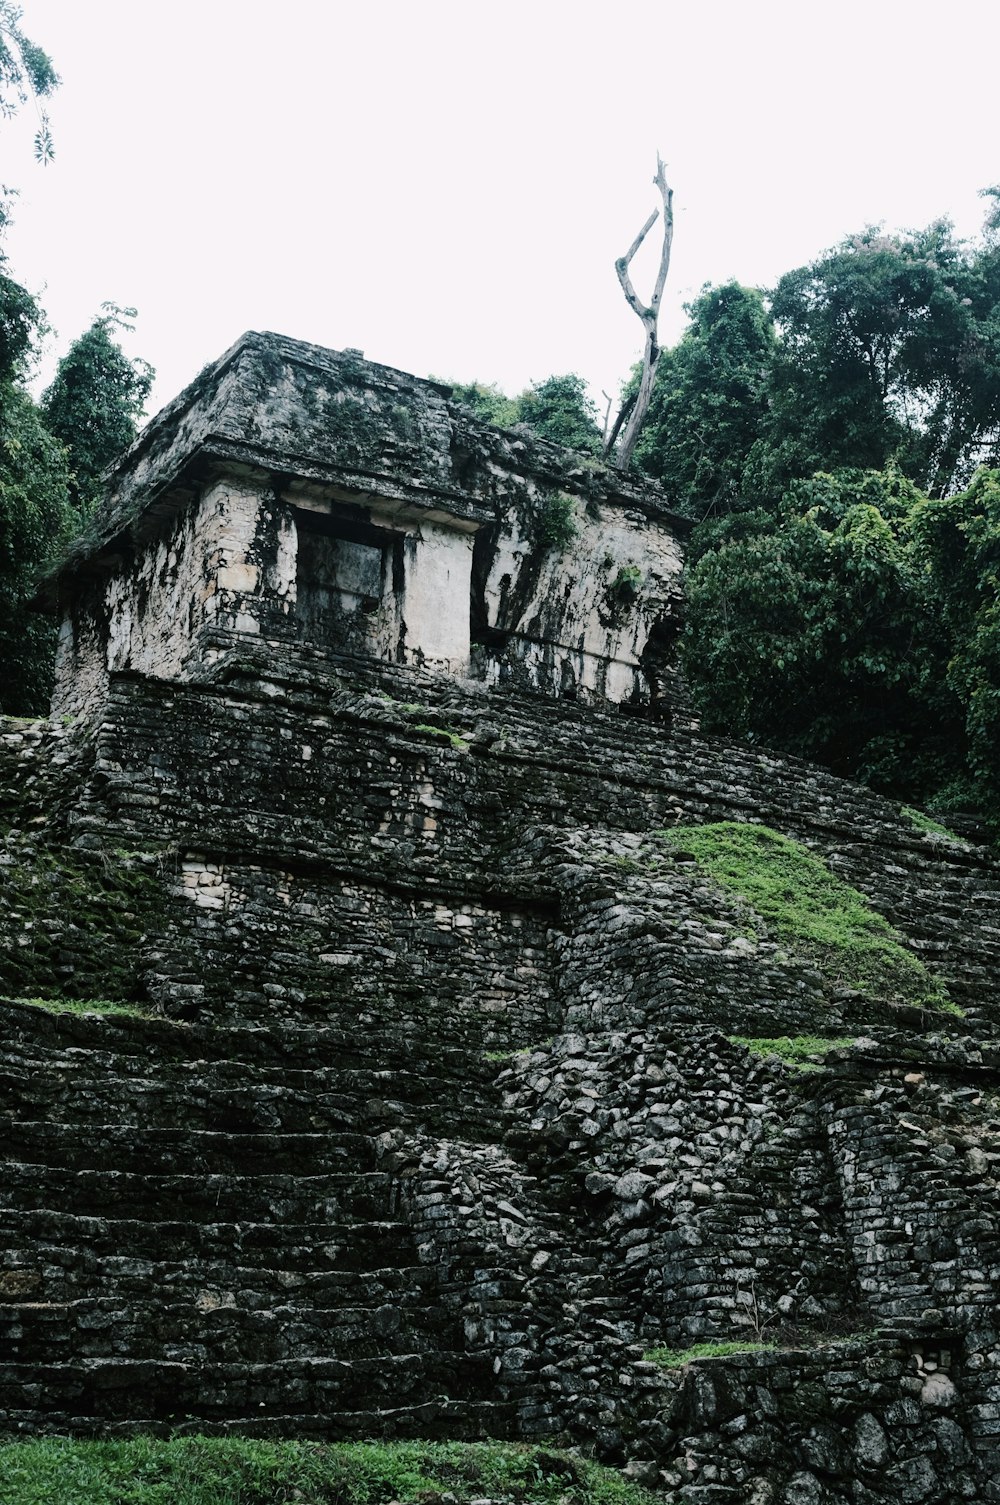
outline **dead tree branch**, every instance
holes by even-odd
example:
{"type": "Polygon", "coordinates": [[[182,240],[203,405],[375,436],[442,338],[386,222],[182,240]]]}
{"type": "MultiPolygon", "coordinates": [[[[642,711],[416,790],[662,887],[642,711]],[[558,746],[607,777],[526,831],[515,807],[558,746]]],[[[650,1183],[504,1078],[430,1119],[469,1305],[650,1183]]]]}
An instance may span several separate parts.
{"type": "Polygon", "coordinates": [[[605,454],[616,468],[628,471],[638,436],[650,405],[656,368],[660,352],[657,334],[657,326],[660,304],[668,275],[674,227],[673,192],[666,182],[664,163],[658,154],[654,183],[661,195],[663,210],[663,235],[659,264],[653,291],[648,305],[643,304],[636,293],[630,275],[631,263],[661,211],[654,210],[623,257],[616,262],[616,272],[627,302],[645,328],[645,344],[638,390],[624,404],[605,443],[605,454]]]}

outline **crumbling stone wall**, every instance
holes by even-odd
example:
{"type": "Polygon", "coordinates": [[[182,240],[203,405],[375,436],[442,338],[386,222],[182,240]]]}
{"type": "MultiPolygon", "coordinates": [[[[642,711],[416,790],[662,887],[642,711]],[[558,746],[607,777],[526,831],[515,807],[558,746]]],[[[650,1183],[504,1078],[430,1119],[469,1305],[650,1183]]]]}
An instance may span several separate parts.
{"type": "Polygon", "coordinates": [[[1000,1407],[995,1305],[1000,1233],[995,1207],[1000,1051],[996,1041],[1000,882],[987,852],[920,831],[889,803],[808,767],[590,707],[261,643],[253,657],[232,646],[197,683],[118,673],[85,734],[11,730],[0,747],[6,853],[44,904],[7,908],[2,973],[11,997],[112,997],[154,1017],[53,1015],[25,1002],[4,1004],[1,1317],[8,1340],[0,1390],[10,1429],[111,1434],[150,1427],[279,1434],[561,1436],[630,1466],[678,1504],[995,1500],[1000,1407]],[[965,1017],[860,994],[757,927],[689,861],[647,861],[658,829],[737,818],[764,822],[796,837],[866,892],[943,981],[965,1017]],[[805,1071],[728,1038],[785,1032],[848,1037],[805,1071]],[[777,1348],[665,1367],[647,1353],[750,1338],[777,1348]],[[16,768],[36,780],[21,803],[16,768]]]}

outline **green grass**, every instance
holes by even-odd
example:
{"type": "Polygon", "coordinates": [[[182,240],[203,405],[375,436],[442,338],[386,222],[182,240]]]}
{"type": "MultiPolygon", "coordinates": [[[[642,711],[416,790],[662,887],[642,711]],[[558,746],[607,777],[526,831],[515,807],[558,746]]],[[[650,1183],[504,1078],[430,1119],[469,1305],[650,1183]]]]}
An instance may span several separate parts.
{"type": "Polygon", "coordinates": [[[413,730],[446,740],[458,751],[464,751],[468,749],[469,743],[458,734],[441,727],[429,724],[415,724],[413,730]]]}
{"type": "Polygon", "coordinates": [[[509,1498],[537,1505],[651,1505],[655,1497],[602,1466],[542,1447],[484,1443],[357,1443],[333,1445],[192,1437],[163,1440],[141,1438],[120,1442],[73,1441],[65,1439],[19,1441],[0,1446],[0,1499],[7,1505],[271,1505],[294,1500],[300,1505],[384,1505],[387,1501],[416,1502],[449,1490],[465,1499],[472,1495],[509,1498]]]}
{"type": "Polygon", "coordinates": [[[109,1000],[75,1000],[59,998],[23,997],[0,1000],[39,1008],[49,1012],[58,1014],[67,1013],[77,1015],[117,1015],[147,1019],[154,1016],[138,1007],[109,1000]]]}
{"type": "Polygon", "coordinates": [[[699,1342],[684,1350],[674,1350],[666,1348],[657,1348],[644,1353],[645,1361],[654,1362],[665,1368],[672,1369],[678,1368],[694,1360],[768,1351],[774,1351],[778,1345],[771,1343],[745,1341],[699,1342]]]}
{"type": "Polygon", "coordinates": [[[852,1037],[825,1038],[812,1036],[782,1037],[751,1037],[729,1036],[730,1043],[744,1047],[753,1054],[764,1057],[775,1054],[788,1064],[800,1070],[809,1071],[822,1070],[821,1064],[810,1057],[826,1054],[830,1050],[848,1047],[852,1042],[852,1037]]]}
{"type": "Polygon", "coordinates": [[[923,812],[908,806],[902,806],[902,812],[916,828],[923,832],[944,837],[953,841],[962,841],[955,834],[942,824],[923,812]]]}
{"type": "Polygon", "coordinates": [[[724,822],[662,831],[659,836],[669,851],[691,854],[705,875],[727,892],[738,896],[765,921],[773,938],[788,945],[798,955],[815,963],[827,976],[877,1000],[911,1004],[951,1012],[943,985],[903,946],[901,937],[883,916],[872,909],[865,896],[836,877],[822,861],[802,845],[765,826],[724,822]]]}

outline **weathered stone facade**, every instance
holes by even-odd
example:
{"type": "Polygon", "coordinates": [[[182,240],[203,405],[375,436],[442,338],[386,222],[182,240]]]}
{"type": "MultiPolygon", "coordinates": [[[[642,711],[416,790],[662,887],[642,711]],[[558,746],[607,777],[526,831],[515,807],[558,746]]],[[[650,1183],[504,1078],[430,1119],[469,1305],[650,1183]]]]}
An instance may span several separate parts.
{"type": "MultiPolygon", "coordinates": [[[[195,656],[159,673],[98,665],[76,727],[6,725],[0,735],[3,1143],[0,1401],[7,1433],[241,1432],[266,1435],[559,1437],[622,1464],[676,1505],[878,1505],[1000,1500],[1000,1213],[1000,874],[988,852],[918,826],[894,805],[807,765],[696,736],[597,697],[591,705],[525,690],[513,670],[503,685],[307,642],[273,626],[284,608],[257,590],[261,632],[206,627],[195,656]],[[782,831],[868,898],[908,956],[946,989],[950,1007],[855,985],[790,942],[689,858],[683,832],[734,820],[782,831]],[[734,1039],[788,1035],[828,1039],[807,1072],[734,1039]],[[667,1367],[647,1354],[748,1338],[774,1346],[667,1367]],[[53,1013],[23,999],[120,999],[142,1016],[53,1013]]],[[[80,596],[93,604],[96,578],[81,564],[80,596]]]]}
{"type": "Polygon", "coordinates": [[[91,537],[79,545],[49,592],[65,609],[57,674],[56,713],[81,714],[101,701],[109,672],[129,669],[168,678],[191,678],[236,645],[294,642],[487,680],[639,704],[667,695],[672,669],[670,649],[679,623],[682,520],[670,515],[659,493],[529,436],[495,430],[448,400],[450,389],[344,354],[269,335],[247,335],[154,420],[111,479],[109,503],[91,537]]]}

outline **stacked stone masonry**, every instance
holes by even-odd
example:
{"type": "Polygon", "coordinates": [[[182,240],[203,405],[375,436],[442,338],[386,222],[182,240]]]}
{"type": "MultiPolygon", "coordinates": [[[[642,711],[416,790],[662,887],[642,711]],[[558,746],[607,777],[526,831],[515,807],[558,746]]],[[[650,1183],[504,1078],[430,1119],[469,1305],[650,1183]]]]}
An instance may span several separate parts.
{"type": "Polygon", "coordinates": [[[3,992],[10,998],[120,998],[150,1017],[56,1014],[24,1001],[5,1004],[2,1406],[10,1432],[239,1431],[270,1435],[557,1436],[620,1462],[679,1502],[989,1501],[997,1496],[1000,1042],[997,1038],[1000,881],[986,852],[921,830],[889,803],[809,767],[603,711],[394,666],[262,645],[252,665],[236,651],[198,684],[113,674],[103,713],[80,731],[7,724],[0,789],[5,835],[3,992]],[[645,861],[656,832],[722,820],[762,822],[796,838],[864,892],[946,985],[962,1016],[861,994],[773,939],[690,862],[645,861]],[[805,1033],[846,1040],[808,1074],[728,1038],[805,1033]],[[749,1338],[778,1346],[664,1369],[646,1353],[749,1338]]]}

